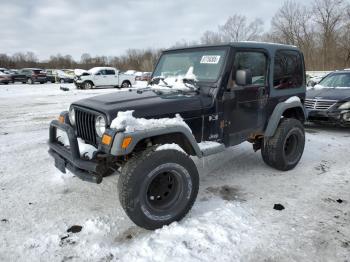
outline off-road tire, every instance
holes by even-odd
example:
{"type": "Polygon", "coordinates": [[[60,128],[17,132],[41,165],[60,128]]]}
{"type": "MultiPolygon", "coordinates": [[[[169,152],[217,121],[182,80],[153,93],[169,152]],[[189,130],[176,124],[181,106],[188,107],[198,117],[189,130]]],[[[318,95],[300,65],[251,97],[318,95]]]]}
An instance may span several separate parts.
{"type": "Polygon", "coordinates": [[[85,83],[84,81],[83,88],[86,89],[92,89],[94,86],[92,82],[90,81],[86,81],[85,83]]]}
{"type": "Polygon", "coordinates": [[[149,230],[153,230],[182,219],[188,212],[191,208],[197,196],[199,184],[199,178],[197,169],[194,163],[190,157],[184,153],[173,149],[156,151],[156,147],[151,147],[135,155],[129,160],[122,169],[118,183],[119,199],[122,206],[129,218],[137,225],[149,230]],[[154,194],[154,190],[160,190],[154,194]],[[161,181],[165,182],[166,187],[161,181]]]}
{"type": "Polygon", "coordinates": [[[265,163],[270,166],[279,170],[284,171],[291,170],[297,165],[301,158],[304,150],[305,142],[305,133],[304,128],[302,124],[299,120],[291,118],[285,118],[281,120],[281,121],[273,137],[265,138],[262,145],[261,152],[262,157],[265,163]]]}

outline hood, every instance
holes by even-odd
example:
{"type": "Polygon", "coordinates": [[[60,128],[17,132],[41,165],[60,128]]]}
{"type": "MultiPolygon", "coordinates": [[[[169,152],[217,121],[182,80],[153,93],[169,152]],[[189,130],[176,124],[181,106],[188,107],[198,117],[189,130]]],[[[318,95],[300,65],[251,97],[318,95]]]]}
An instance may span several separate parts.
{"type": "Polygon", "coordinates": [[[79,76],[83,74],[83,73],[87,73],[89,71],[82,69],[75,69],[74,71],[74,75],[79,76]]]}
{"type": "Polygon", "coordinates": [[[350,88],[324,88],[320,89],[311,89],[307,90],[306,94],[306,98],[309,99],[313,99],[316,97],[320,99],[331,100],[337,100],[337,101],[341,100],[345,100],[350,99],[350,88]]]}
{"type": "Polygon", "coordinates": [[[87,108],[102,113],[107,116],[107,120],[109,124],[117,115],[119,111],[123,111],[134,110],[134,116],[140,118],[152,118],[173,117],[177,112],[185,119],[196,117],[201,114],[201,110],[203,106],[203,100],[208,105],[213,98],[203,98],[200,94],[187,95],[175,92],[169,92],[161,94],[151,90],[139,91],[133,90],[131,91],[122,91],[93,97],[77,101],[73,105],[87,108]]]}

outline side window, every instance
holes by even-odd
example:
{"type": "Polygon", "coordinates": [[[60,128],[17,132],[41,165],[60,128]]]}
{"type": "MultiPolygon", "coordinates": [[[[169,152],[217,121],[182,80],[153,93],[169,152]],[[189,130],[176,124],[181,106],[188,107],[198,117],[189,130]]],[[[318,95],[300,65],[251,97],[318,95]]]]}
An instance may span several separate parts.
{"type": "Polygon", "coordinates": [[[284,89],[297,88],[303,86],[303,77],[304,73],[303,72],[302,59],[300,53],[296,51],[290,51],[283,50],[285,51],[277,51],[275,55],[274,64],[274,81],[273,79],[274,88],[279,89],[284,89]]]}
{"type": "Polygon", "coordinates": [[[97,72],[96,75],[106,75],[106,71],[105,73],[106,70],[101,70],[97,72]]]}
{"type": "Polygon", "coordinates": [[[264,53],[250,51],[242,52],[238,51],[235,56],[234,67],[233,72],[235,77],[235,75],[237,70],[250,69],[252,73],[252,86],[261,86],[265,85],[266,80],[267,64],[267,59],[264,53]]]}
{"type": "Polygon", "coordinates": [[[115,71],[111,69],[107,69],[106,71],[106,75],[115,75],[115,71]]]}

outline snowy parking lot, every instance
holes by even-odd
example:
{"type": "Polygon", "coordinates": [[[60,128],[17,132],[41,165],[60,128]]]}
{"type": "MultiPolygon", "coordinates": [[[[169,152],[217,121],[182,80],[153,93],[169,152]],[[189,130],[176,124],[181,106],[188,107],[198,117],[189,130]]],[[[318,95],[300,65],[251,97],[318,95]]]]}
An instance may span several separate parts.
{"type": "Polygon", "coordinates": [[[117,189],[118,175],[107,176],[101,185],[84,182],[70,174],[62,174],[55,169],[53,161],[47,152],[48,127],[51,120],[57,118],[60,112],[68,109],[71,102],[99,94],[113,92],[127,92],[126,90],[112,89],[76,90],[72,84],[65,84],[69,91],[62,91],[59,84],[0,86],[0,261],[195,261],[350,261],[350,129],[316,126],[308,126],[306,130],[306,148],[301,162],[294,170],[287,172],[276,171],[265,165],[261,158],[260,152],[254,153],[251,145],[246,143],[196,162],[200,176],[200,188],[197,200],[189,214],[181,221],[154,231],[148,231],[137,227],[128,219],[119,203],[117,189]],[[281,211],[273,208],[276,203],[278,207],[285,207],[281,211]]]}

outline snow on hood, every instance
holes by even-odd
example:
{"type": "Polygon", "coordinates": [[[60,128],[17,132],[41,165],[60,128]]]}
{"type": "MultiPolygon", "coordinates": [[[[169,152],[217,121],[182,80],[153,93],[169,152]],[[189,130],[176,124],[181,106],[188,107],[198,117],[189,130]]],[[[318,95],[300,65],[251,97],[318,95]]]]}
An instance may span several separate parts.
{"type": "Polygon", "coordinates": [[[186,127],[190,131],[191,131],[190,127],[185,123],[182,117],[178,114],[176,114],[175,118],[148,119],[142,118],[135,118],[133,115],[133,110],[123,112],[119,111],[117,116],[112,122],[110,126],[112,128],[120,129],[124,129],[128,132],[131,132],[151,129],[155,129],[163,127],[177,126],[180,125],[186,127]]]}
{"type": "Polygon", "coordinates": [[[89,72],[87,70],[81,69],[75,69],[74,72],[75,75],[79,76],[86,72],[89,72]]]}
{"type": "Polygon", "coordinates": [[[195,74],[193,72],[193,68],[191,65],[188,70],[186,74],[184,75],[175,76],[163,78],[159,82],[158,84],[149,86],[153,89],[159,90],[160,89],[171,89],[187,91],[191,91],[196,88],[193,84],[187,83],[185,83],[185,80],[188,80],[197,81],[195,74]]]}

